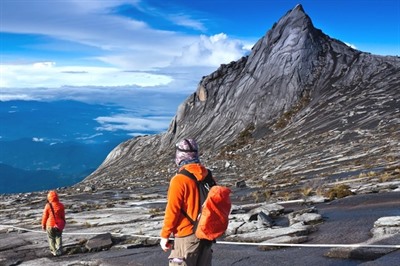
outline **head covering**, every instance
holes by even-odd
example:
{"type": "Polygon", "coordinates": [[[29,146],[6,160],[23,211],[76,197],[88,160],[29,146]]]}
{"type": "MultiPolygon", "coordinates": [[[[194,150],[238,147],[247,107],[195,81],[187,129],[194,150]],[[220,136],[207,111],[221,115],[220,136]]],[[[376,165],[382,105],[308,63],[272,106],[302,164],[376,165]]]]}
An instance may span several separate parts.
{"type": "Polygon", "coordinates": [[[185,164],[192,163],[199,163],[198,150],[198,146],[195,140],[194,139],[186,138],[188,139],[183,139],[179,142],[176,145],[176,154],[175,161],[178,166],[181,166],[185,164]]]}
{"type": "Polygon", "coordinates": [[[57,202],[59,201],[57,192],[53,190],[51,192],[50,190],[47,196],[47,200],[50,202],[57,202]]]}

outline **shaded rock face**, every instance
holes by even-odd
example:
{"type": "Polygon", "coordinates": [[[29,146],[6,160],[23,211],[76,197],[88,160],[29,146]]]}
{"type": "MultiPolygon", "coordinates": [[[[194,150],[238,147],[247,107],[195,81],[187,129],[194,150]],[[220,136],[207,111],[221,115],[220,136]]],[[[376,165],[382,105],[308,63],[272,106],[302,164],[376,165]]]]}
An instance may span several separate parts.
{"type": "Polygon", "coordinates": [[[175,142],[184,137],[195,137],[198,141],[202,152],[201,159],[222,179],[233,176],[254,187],[262,182],[272,184],[287,177],[303,180],[317,179],[322,183],[350,176],[358,176],[366,172],[381,172],[387,168],[395,170],[387,175],[399,177],[400,131],[400,58],[392,56],[378,56],[352,49],[341,41],[332,39],[314,26],[300,4],[279,20],[254,46],[251,53],[235,62],[221,66],[213,73],[202,78],[196,91],[181,104],[167,132],[152,136],[141,136],[123,143],[114,149],[97,171],[85,179],[82,184],[94,184],[98,186],[137,186],[138,180],[147,179],[148,185],[167,184],[167,180],[176,170],[173,161],[175,142]]]}
{"type": "Polygon", "coordinates": [[[322,45],[330,41],[321,32],[313,27],[310,19],[299,6],[281,19],[266,35],[256,43],[248,57],[227,65],[222,65],[217,71],[206,77],[201,81],[197,90],[179,109],[169,133],[174,133],[179,138],[189,135],[200,136],[204,143],[210,143],[213,147],[229,143],[252,122],[257,129],[265,127],[266,123],[278,117],[282,112],[287,111],[303,97],[309,91],[319,87],[318,80],[325,63],[318,60],[319,56],[323,55],[325,47],[322,45]],[[207,135],[202,132],[216,132],[207,135]]]}

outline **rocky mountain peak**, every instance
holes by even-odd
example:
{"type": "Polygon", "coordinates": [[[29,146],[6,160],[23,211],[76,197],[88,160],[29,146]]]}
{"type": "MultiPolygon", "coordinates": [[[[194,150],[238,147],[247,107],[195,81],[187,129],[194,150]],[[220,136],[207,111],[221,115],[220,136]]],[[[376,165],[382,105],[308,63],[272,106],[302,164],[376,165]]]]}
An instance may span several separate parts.
{"type": "MultiPolygon", "coordinates": [[[[310,18],[308,16],[301,5],[297,5],[294,9],[288,11],[278,22],[274,24],[271,30],[267,32],[265,38],[267,41],[266,45],[274,49],[274,44],[278,43],[281,40],[289,42],[296,39],[298,40],[309,34],[310,31],[314,31],[315,29],[310,18]]],[[[285,48],[290,48],[289,46],[285,48]]]]}
{"type": "MultiPolygon", "coordinates": [[[[265,131],[266,124],[290,109],[303,98],[309,97],[311,92],[316,93],[322,87],[317,83],[323,74],[322,69],[331,67],[328,62],[335,60],[329,51],[333,49],[330,43],[334,43],[340,51],[333,53],[344,53],[348,56],[354,58],[358,53],[342,43],[331,39],[313,26],[311,20],[304,12],[302,6],[298,5],[279,20],[254,46],[249,56],[226,65],[222,64],[218,70],[202,79],[195,93],[188,98],[179,108],[168,134],[167,142],[171,142],[188,135],[197,136],[206,143],[213,147],[232,141],[239,132],[253,124],[258,132],[265,131]],[[214,131],[218,136],[209,133],[214,131]],[[202,134],[206,130],[208,134],[202,134]]],[[[327,69],[329,73],[335,70],[327,69]]]]}
{"type": "Polygon", "coordinates": [[[386,168],[395,169],[400,159],[399,135],[400,114],[400,57],[380,56],[356,50],[316,29],[300,4],[293,9],[287,12],[254,46],[249,55],[228,64],[222,64],[216,71],[202,78],[195,91],[179,107],[167,132],[152,136],[141,136],[121,144],[111,152],[100,168],[83,182],[118,185],[118,181],[128,183],[144,176],[154,177],[157,181],[170,176],[175,170],[173,163],[174,144],[183,137],[197,138],[201,148],[203,161],[218,171],[220,175],[252,180],[256,183],[262,181],[274,182],[282,178],[297,178],[310,180],[316,177],[347,176],[365,171],[381,171],[386,168]]]}

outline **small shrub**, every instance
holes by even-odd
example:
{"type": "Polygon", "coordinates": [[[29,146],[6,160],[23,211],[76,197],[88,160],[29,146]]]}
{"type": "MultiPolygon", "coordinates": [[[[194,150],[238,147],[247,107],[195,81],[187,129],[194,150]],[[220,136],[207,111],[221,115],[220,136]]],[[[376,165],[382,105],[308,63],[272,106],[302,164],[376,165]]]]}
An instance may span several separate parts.
{"type": "Polygon", "coordinates": [[[88,240],[84,238],[82,239],[80,239],[78,243],[80,244],[78,245],[85,245],[86,244],[88,240]]]}
{"type": "Polygon", "coordinates": [[[306,187],[301,189],[301,194],[306,197],[311,196],[313,192],[313,188],[311,187],[306,187]]]}
{"type": "Polygon", "coordinates": [[[255,127],[254,123],[249,123],[243,131],[239,133],[234,143],[233,143],[222,148],[217,158],[221,159],[223,158],[230,159],[234,158],[232,154],[228,154],[232,151],[237,150],[252,142],[253,138],[252,134],[255,129],[255,127]]]}
{"type": "Polygon", "coordinates": [[[330,189],[327,193],[328,194],[327,197],[331,200],[335,199],[336,198],[342,198],[355,194],[348,188],[350,188],[349,186],[344,184],[340,184],[330,189]]]}
{"type": "Polygon", "coordinates": [[[309,104],[311,100],[310,95],[310,91],[306,90],[301,97],[297,103],[293,106],[291,110],[287,111],[281,115],[281,117],[275,122],[274,127],[276,129],[282,129],[287,126],[294,116],[307,106],[309,104]]]}
{"type": "Polygon", "coordinates": [[[266,187],[270,186],[269,182],[263,180],[263,181],[260,182],[260,187],[264,188],[268,188],[266,187]]]}
{"type": "Polygon", "coordinates": [[[369,173],[368,171],[368,176],[371,177],[372,177],[376,176],[376,172],[372,171],[370,171],[369,173]]]}
{"type": "Polygon", "coordinates": [[[273,191],[271,190],[267,190],[263,192],[265,199],[266,200],[267,200],[271,198],[273,194],[273,191]]]}
{"type": "Polygon", "coordinates": [[[396,157],[394,156],[386,156],[386,160],[389,162],[393,162],[396,161],[396,157]]]}
{"type": "Polygon", "coordinates": [[[260,196],[257,191],[253,192],[251,194],[252,198],[253,196],[254,202],[258,203],[260,200],[260,196]]]}
{"type": "Polygon", "coordinates": [[[287,191],[280,191],[276,193],[276,197],[284,201],[288,201],[294,198],[295,198],[295,194],[293,192],[287,191]]]}
{"type": "Polygon", "coordinates": [[[386,182],[390,180],[391,179],[391,175],[387,172],[384,173],[379,176],[379,182],[386,182]]]}
{"type": "Polygon", "coordinates": [[[91,228],[93,225],[88,222],[85,222],[84,225],[86,228],[91,228]]]}
{"type": "Polygon", "coordinates": [[[163,214],[163,209],[161,208],[153,208],[149,210],[149,213],[152,215],[159,215],[163,214]]]}
{"type": "Polygon", "coordinates": [[[321,186],[322,187],[318,187],[316,190],[316,195],[320,196],[324,196],[325,194],[325,188],[321,186]]]}
{"type": "Polygon", "coordinates": [[[359,174],[359,178],[365,178],[367,175],[366,174],[362,172],[362,173],[359,174]]]}
{"type": "Polygon", "coordinates": [[[254,123],[250,123],[241,133],[239,133],[237,140],[239,144],[243,144],[247,142],[251,137],[252,139],[252,132],[254,131],[255,127],[254,123]]]}

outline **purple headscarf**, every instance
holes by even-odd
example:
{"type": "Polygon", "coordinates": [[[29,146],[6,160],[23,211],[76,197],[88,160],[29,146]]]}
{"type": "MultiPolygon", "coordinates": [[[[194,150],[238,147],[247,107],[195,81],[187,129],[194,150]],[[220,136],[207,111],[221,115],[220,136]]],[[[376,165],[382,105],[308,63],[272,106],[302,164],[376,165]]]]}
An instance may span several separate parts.
{"type": "Polygon", "coordinates": [[[187,138],[189,139],[183,139],[179,142],[176,145],[176,154],[175,161],[178,166],[181,166],[185,164],[192,163],[199,163],[198,150],[198,146],[195,140],[193,139],[187,138]]]}

